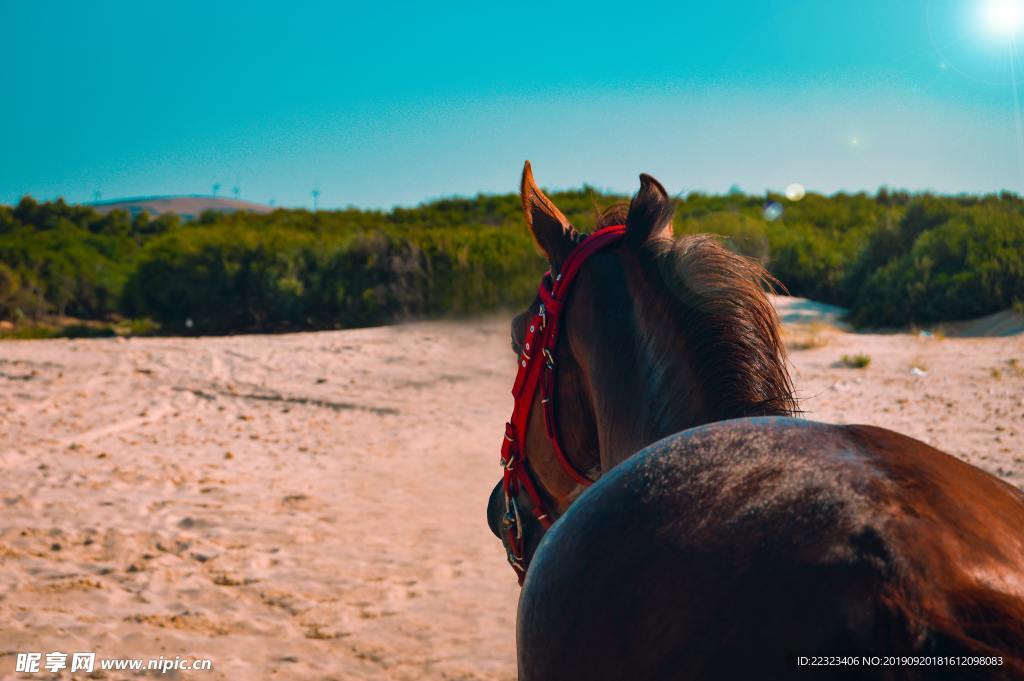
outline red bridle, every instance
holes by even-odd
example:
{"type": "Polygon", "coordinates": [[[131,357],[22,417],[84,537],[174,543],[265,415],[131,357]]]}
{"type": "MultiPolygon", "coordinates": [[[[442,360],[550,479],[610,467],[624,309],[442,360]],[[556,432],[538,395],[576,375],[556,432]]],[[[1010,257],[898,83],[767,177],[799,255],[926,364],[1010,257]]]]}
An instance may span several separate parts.
{"type": "Polygon", "coordinates": [[[503,487],[506,509],[502,524],[509,563],[516,572],[521,585],[525,576],[523,531],[517,499],[520,489],[524,489],[531,500],[534,516],[546,530],[553,522],[527,466],[525,438],[537,389],[541,390],[543,412],[547,434],[559,464],[572,479],[585,486],[594,483],[569,461],[559,441],[554,403],[555,381],[555,355],[564,304],[573,282],[581,267],[592,255],[622,239],[626,229],[624,225],[615,225],[595,231],[574,247],[565,261],[560,274],[552,278],[550,271],[543,276],[539,288],[540,306],[527,328],[518,371],[512,391],[515,400],[512,416],[506,427],[501,452],[501,464],[503,468],[503,487]]]}

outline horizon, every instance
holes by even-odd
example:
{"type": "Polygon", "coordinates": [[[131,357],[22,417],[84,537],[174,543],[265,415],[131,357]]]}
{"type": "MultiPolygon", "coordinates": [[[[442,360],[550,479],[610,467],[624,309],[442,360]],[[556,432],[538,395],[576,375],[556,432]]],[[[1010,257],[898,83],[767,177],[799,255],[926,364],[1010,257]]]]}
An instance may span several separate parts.
{"type": "MultiPolygon", "coordinates": [[[[61,196],[42,200],[30,195],[22,196],[40,203],[64,201],[68,205],[87,207],[100,207],[113,204],[188,198],[232,201],[280,210],[315,210],[310,206],[290,206],[262,203],[241,197],[194,193],[120,197],[93,201],[72,202],[61,196]]],[[[883,191],[893,194],[905,194],[915,197],[927,195],[942,198],[999,198],[1002,194],[1024,199],[1024,194],[1011,190],[998,190],[982,192],[940,192],[929,190],[911,190],[883,185],[874,190],[838,190],[826,193],[808,189],[796,202],[813,195],[828,199],[843,196],[863,195],[875,199],[883,191]]],[[[477,192],[473,194],[453,194],[427,198],[414,204],[398,205],[382,208],[350,205],[319,207],[318,212],[344,211],[348,210],[389,212],[414,209],[445,201],[473,201],[481,198],[505,196],[518,196],[518,191],[477,192]]],[[[676,193],[673,198],[685,201],[692,195],[699,194],[710,197],[724,197],[735,194],[744,198],[767,197],[771,195],[788,200],[783,189],[768,189],[762,192],[750,192],[741,187],[733,187],[725,191],[709,192],[697,190],[676,193]]],[[[578,187],[557,188],[542,188],[545,192],[554,196],[559,194],[584,193],[590,190],[602,196],[630,197],[631,193],[599,188],[585,184],[578,187]]],[[[0,203],[0,205],[14,209],[20,200],[10,203],[0,203]]]]}
{"type": "Polygon", "coordinates": [[[446,199],[514,193],[524,158],[533,161],[540,184],[556,192],[592,186],[605,193],[633,194],[640,171],[657,176],[672,193],[726,194],[734,185],[755,196],[797,183],[818,194],[900,191],[954,195],[1024,191],[1024,128],[1019,105],[1015,26],[993,21],[992,0],[915,0],[893,6],[880,0],[828,7],[807,0],[653,5],[640,17],[610,7],[570,5],[544,10],[550,22],[517,23],[526,12],[508,14],[495,7],[428,8],[340,7],[310,3],[283,13],[266,4],[180,2],[173,11],[112,0],[85,7],[72,2],[10,7],[11,25],[23,27],[0,46],[0,68],[18,105],[0,111],[0,140],[9,158],[0,167],[0,203],[15,204],[24,195],[79,204],[171,195],[211,195],[231,199],[290,208],[312,207],[312,189],[320,190],[320,208],[394,209],[446,199]]]}

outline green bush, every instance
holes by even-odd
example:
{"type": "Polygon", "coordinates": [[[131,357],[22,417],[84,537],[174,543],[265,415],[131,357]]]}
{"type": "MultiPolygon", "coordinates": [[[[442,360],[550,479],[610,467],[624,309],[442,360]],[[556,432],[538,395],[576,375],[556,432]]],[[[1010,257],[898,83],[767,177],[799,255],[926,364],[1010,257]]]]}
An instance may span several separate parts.
{"type": "Polygon", "coordinates": [[[858,354],[854,355],[844,355],[841,357],[840,364],[848,368],[853,368],[860,369],[867,368],[870,364],[871,360],[870,356],[863,354],[858,354]]]}
{"type": "Polygon", "coordinates": [[[1012,306],[1015,301],[1024,300],[1024,220],[1020,214],[997,210],[993,204],[986,203],[963,211],[929,229],[920,231],[909,245],[895,251],[892,259],[868,275],[860,292],[852,302],[852,322],[861,325],[895,325],[916,322],[924,323],[981,316],[1012,306]]]}
{"type": "MultiPolygon", "coordinates": [[[[193,223],[182,223],[176,216],[148,217],[115,212],[102,216],[89,208],[26,198],[14,207],[0,207],[0,318],[32,321],[59,314],[118,325],[121,318],[153,319],[165,331],[177,333],[225,333],[238,331],[365,326],[421,317],[460,315],[527,304],[544,267],[525,228],[518,197],[512,194],[447,199],[387,212],[350,209],[335,211],[278,210],[266,215],[206,213],[193,223]]],[[[828,197],[810,193],[797,203],[773,194],[712,196],[696,193],[678,200],[676,233],[717,233],[730,248],[764,262],[792,293],[851,308],[851,321],[865,327],[966,318],[1024,304],[1024,205],[1016,195],[937,196],[882,190],[876,195],[841,193],[828,197]],[[785,208],[775,220],[767,220],[764,208],[771,201],[785,208]]],[[[585,188],[552,196],[575,225],[592,226],[595,210],[626,198],[585,188]]]]}
{"type": "Polygon", "coordinates": [[[124,313],[158,319],[169,331],[202,333],[265,329],[349,327],[382,324],[396,320],[447,314],[466,314],[528,302],[542,264],[524,230],[481,226],[446,228],[381,224],[371,227],[334,224],[331,216],[316,215],[317,229],[295,228],[287,224],[292,215],[283,220],[212,222],[153,238],[144,248],[135,271],[125,287],[124,313]]]}

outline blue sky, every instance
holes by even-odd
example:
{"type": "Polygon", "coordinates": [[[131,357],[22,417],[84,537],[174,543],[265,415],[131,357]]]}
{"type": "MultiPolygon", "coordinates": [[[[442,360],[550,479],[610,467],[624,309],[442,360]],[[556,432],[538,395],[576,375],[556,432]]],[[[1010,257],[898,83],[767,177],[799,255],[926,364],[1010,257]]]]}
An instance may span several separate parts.
{"type": "Polygon", "coordinates": [[[895,187],[946,192],[1024,190],[1014,79],[1010,69],[1012,41],[978,25],[979,6],[1019,0],[772,0],[652,3],[517,3],[169,2],[0,0],[3,31],[0,41],[0,202],[12,203],[24,194],[75,201],[161,194],[208,193],[216,182],[225,196],[237,185],[243,199],[289,206],[311,205],[310,190],[320,188],[322,207],[410,205],[441,196],[515,191],[523,159],[532,160],[539,182],[554,189],[590,185],[631,193],[641,171],[653,173],[672,191],[780,190],[793,181],[824,192],[895,187]]]}

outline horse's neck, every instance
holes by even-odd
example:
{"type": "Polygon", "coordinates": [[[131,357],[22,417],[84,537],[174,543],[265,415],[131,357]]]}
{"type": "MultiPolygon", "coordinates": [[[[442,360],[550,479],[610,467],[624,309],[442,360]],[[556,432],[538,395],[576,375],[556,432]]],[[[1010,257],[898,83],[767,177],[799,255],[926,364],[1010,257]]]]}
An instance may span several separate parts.
{"type": "Polygon", "coordinates": [[[631,296],[631,304],[642,305],[630,314],[610,320],[600,333],[601,343],[595,345],[590,380],[596,418],[602,471],[607,471],[649,444],[674,433],[719,419],[712,408],[697,370],[695,360],[688,351],[684,332],[658,297],[631,296]]]}

